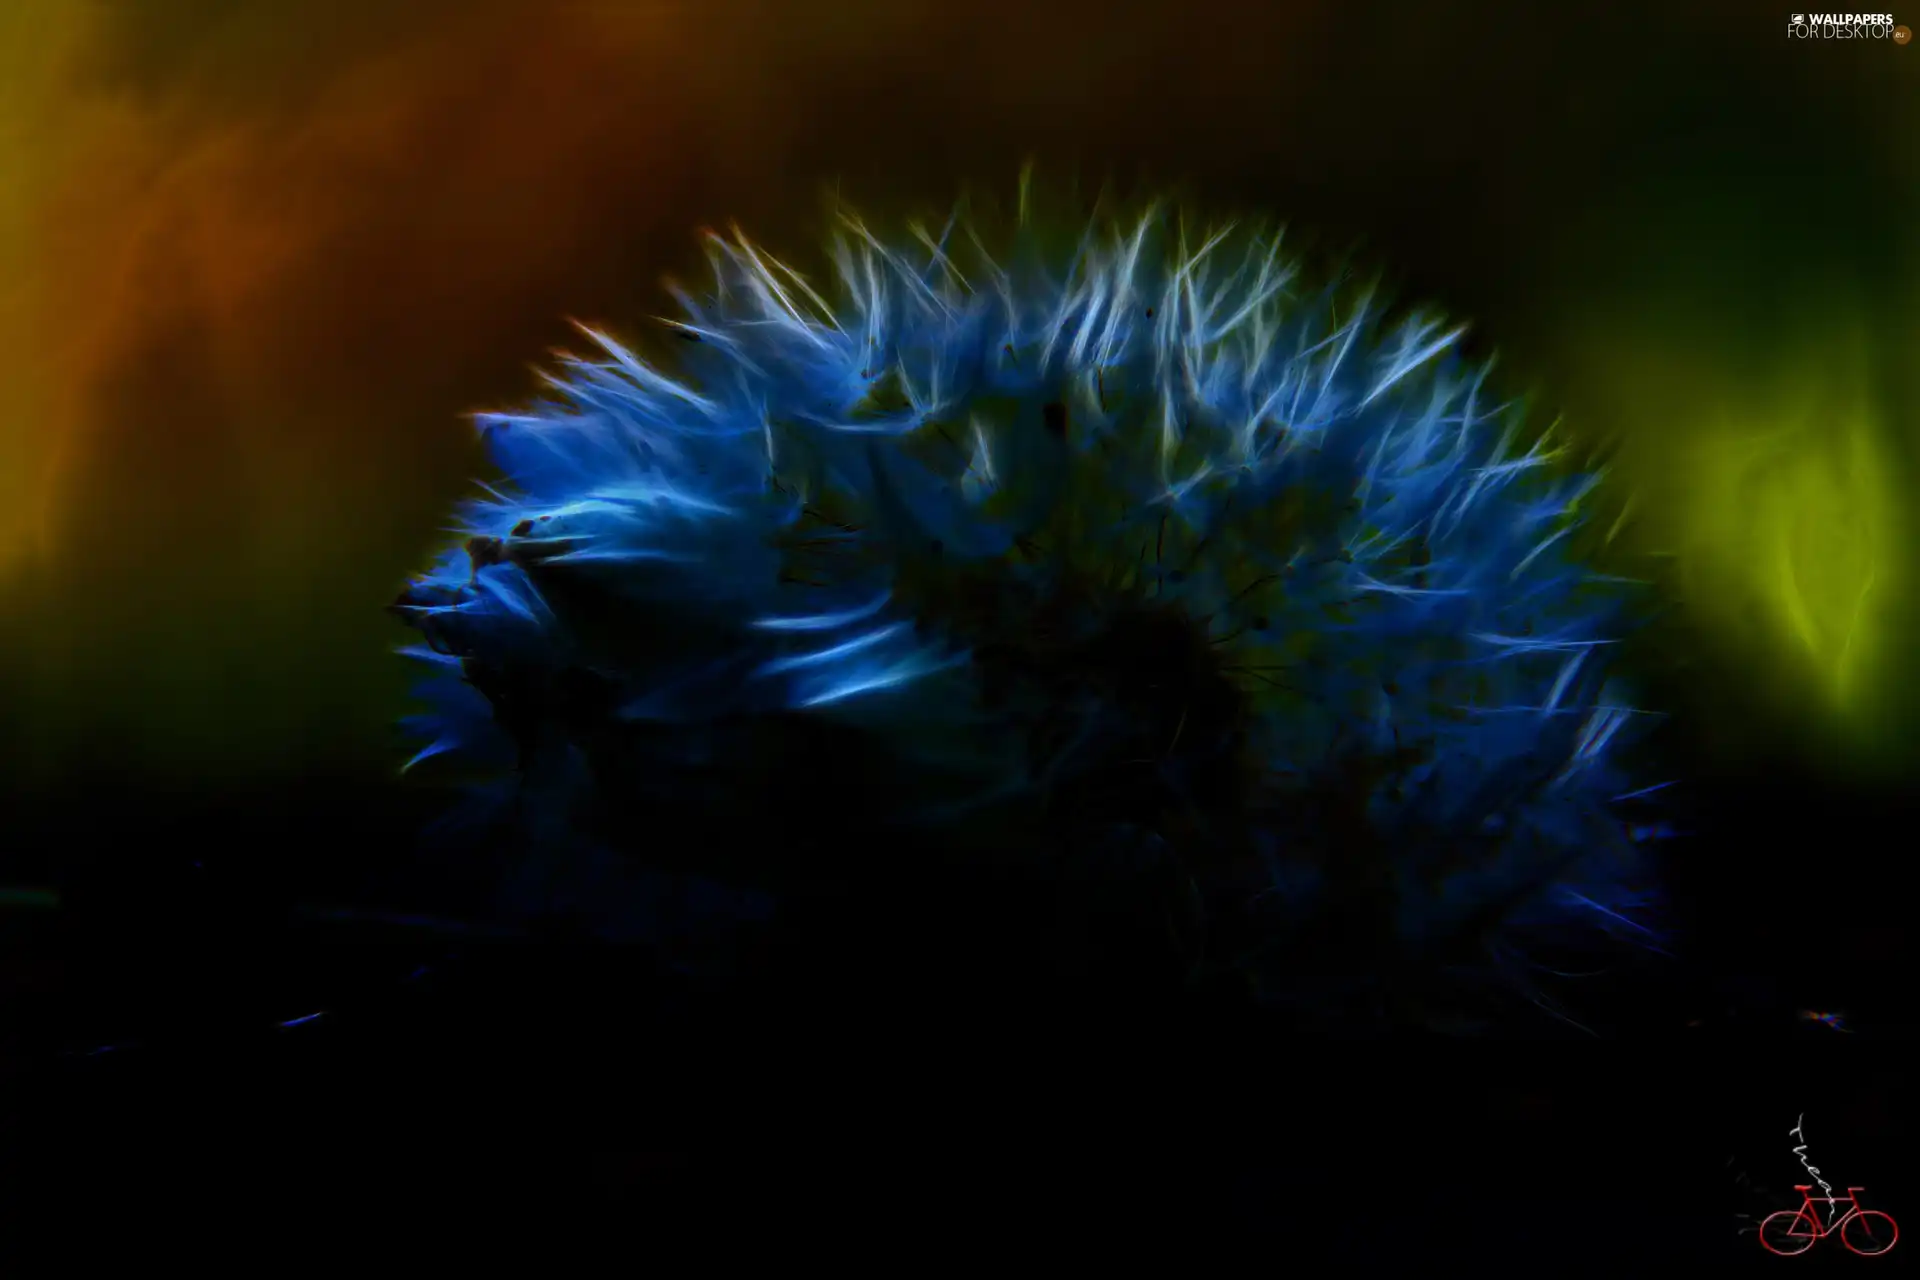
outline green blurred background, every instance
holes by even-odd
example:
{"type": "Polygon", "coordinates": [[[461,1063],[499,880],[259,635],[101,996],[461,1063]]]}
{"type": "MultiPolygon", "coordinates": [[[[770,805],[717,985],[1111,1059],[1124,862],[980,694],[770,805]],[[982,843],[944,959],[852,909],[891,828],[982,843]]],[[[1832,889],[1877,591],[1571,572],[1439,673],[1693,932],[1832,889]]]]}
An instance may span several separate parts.
{"type": "Polygon", "coordinates": [[[939,208],[965,183],[1009,183],[1027,156],[1053,175],[1183,184],[1222,212],[1256,208],[1338,243],[1361,238],[1409,290],[1466,315],[1509,373],[1584,438],[1608,447],[1635,503],[1629,545],[1659,557],[1681,607],[1660,630],[1658,691],[1689,724],[1712,769],[1786,754],[1853,776],[1909,769],[1920,732],[1920,684],[1905,673],[1920,627],[1910,584],[1920,417],[1906,358],[1919,337],[1920,49],[1881,42],[1788,42],[1785,13],[1752,4],[1280,3],[652,3],[43,1],[0,9],[0,707],[14,794],[88,791],[105,776],[218,797],[282,780],[390,771],[406,677],[383,605],[437,544],[448,511],[483,465],[461,412],[518,398],[570,315],[629,328],[663,309],[658,277],[691,262],[695,227],[737,219],[767,243],[805,251],[827,183],[879,207],[939,208]]]}

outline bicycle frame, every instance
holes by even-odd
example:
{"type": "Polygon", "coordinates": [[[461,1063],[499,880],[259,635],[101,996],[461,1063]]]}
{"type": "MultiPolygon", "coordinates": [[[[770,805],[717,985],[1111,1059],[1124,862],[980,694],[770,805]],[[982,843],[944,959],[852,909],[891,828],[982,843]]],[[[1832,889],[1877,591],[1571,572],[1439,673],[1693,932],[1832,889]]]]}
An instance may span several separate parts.
{"type": "Polygon", "coordinates": [[[1857,1194],[1864,1187],[1849,1187],[1845,1197],[1824,1196],[1817,1198],[1819,1202],[1828,1204],[1830,1213],[1833,1206],[1843,1203],[1851,1204],[1849,1209],[1830,1223],[1824,1223],[1815,1205],[1816,1198],[1811,1195],[1813,1185],[1797,1185],[1793,1188],[1802,1192],[1803,1200],[1799,1213],[1813,1222],[1814,1227],[1813,1238],[1817,1240],[1836,1233],[1853,1217],[1862,1212],[1857,1200],[1857,1194]]]}

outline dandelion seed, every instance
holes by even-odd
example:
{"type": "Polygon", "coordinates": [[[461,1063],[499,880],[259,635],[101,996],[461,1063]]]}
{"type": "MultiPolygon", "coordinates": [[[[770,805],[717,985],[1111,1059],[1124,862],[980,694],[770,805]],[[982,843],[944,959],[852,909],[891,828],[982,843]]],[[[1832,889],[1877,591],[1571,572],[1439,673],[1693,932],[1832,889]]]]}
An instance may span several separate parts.
{"type": "MultiPolygon", "coordinates": [[[[1396,323],[1380,297],[1282,256],[1277,232],[1246,222],[1196,228],[1168,205],[1079,228],[1056,254],[1026,174],[1011,227],[963,214],[895,236],[845,213],[821,284],[738,233],[710,240],[710,286],[681,292],[673,368],[655,366],[596,326],[580,326],[601,356],[548,374],[552,401],[481,417],[506,480],[468,512],[480,557],[454,552],[416,582],[395,610],[428,641],[409,653],[439,670],[414,767],[448,758],[513,771],[528,827],[555,840],[586,799],[644,829],[671,812],[729,830],[784,788],[777,770],[808,766],[823,822],[943,834],[954,813],[1059,811],[1078,848],[1121,830],[1263,850],[1269,883],[1202,880],[1201,901],[1259,903],[1288,937],[1334,906],[1345,867],[1383,860],[1399,888],[1376,903],[1398,944],[1427,953],[1447,939],[1563,940],[1583,931],[1652,937],[1649,893],[1609,804],[1654,796],[1620,762],[1641,720],[1608,673],[1637,588],[1573,559],[1574,530],[1598,477],[1571,470],[1567,450],[1488,393],[1488,371],[1462,355],[1463,326],[1425,313],[1396,323]],[[865,763],[780,746],[812,728],[865,763]],[[1352,793],[1353,820],[1328,825],[1328,797],[1352,793]]],[[[809,868],[767,855],[764,875],[804,879],[809,868]]],[[[1259,940],[1234,955],[1284,955],[1259,940]]]]}

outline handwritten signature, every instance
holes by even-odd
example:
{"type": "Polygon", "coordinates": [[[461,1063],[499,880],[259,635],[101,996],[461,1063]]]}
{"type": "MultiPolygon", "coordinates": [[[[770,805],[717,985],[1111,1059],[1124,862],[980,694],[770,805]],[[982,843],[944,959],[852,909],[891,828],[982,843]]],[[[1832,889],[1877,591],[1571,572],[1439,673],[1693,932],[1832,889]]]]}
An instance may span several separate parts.
{"type": "Polygon", "coordinates": [[[1791,1136],[1801,1139],[1801,1145],[1794,1148],[1794,1154],[1799,1156],[1806,1170],[1821,1188],[1828,1204],[1830,1220],[1834,1218],[1838,1211],[1832,1196],[1832,1186],[1821,1177],[1820,1170],[1812,1165],[1805,1154],[1808,1148],[1804,1141],[1803,1127],[1804,1121],[1804,1112],[1797,1117],[1796,1125],[1790,1132],[1791,1136]]]}

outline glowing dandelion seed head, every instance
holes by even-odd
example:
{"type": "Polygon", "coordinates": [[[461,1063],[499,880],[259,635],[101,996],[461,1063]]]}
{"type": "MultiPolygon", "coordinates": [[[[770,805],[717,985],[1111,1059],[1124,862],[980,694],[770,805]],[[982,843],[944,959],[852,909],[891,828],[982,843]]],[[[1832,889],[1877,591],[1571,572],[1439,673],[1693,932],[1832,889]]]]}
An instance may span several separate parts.
{"type": "Polygon", "coordinates": [[[1087,228],[1071,252],[1050,256],[1025,221],[997,248],[962,218],[889,241],[846,214],[832,243],[833,283],[820,287],[742,236],[710,237],[711,287],[679,296],[677,360],[648,360],[592,329],[596,357],[565,362],[545,403],[480,419],[509,485],[467,512],[472,540],[409,590],[399,606],[441,668],[427,750],[509,762],[594,805],[777,809],[798,742],[831,819],[1014,850],[1067,845],[1097,856],[1176,859],[1219,914],[1284,930],[1351,898],[1406,943],[1466,931],[1479,940],[1580,920],[1627,929],[1632,842],[1606,803],[1626,790],[1612,757],[1634,719],[1606,678],[1624,618],[1624,590],[1571,558],[1592,476],[1574,473],[1458,351],[1462,329],[1433,314],[1392,315],[1353,278],[1312,286],[1272,232],[1252,225],[1203,229],[1158,208],[1087,228]]]}

